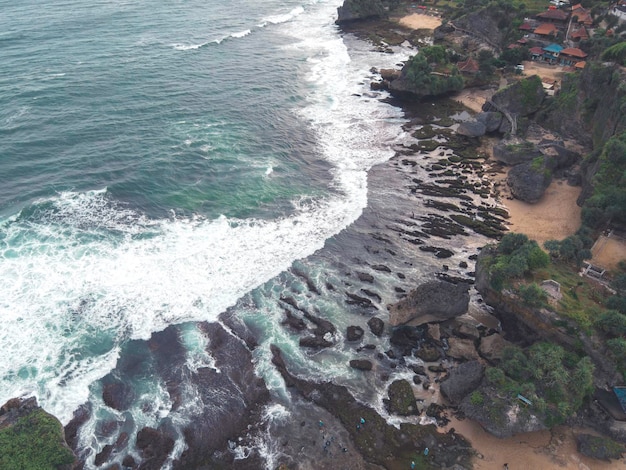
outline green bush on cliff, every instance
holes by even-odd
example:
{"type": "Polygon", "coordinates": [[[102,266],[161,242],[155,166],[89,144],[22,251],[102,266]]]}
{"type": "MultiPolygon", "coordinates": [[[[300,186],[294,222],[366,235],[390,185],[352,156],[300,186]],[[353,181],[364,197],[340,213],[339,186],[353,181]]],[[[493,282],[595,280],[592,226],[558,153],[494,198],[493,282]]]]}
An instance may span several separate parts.
{"type": "Polygon", "coordinates": [[[605,143],[599,156],[599,168],[593,179],[593,195],[585,202],[583,220],[587,223],[593,223],[595,227],[612,222],[619,224],[626,224],[626,131],[611,138],[605,143]]]}
{"type": "Polygon", "coordinates": [[[403,72],[411,87],[423,95],[437,95],[446,93],[452,91],[458,91],[463,89],[464,84],[463,79],[459,72],[457,67],[449,62],[448,54],[442,46],[431,46],[422,48],[418,54],[410,58],[403,69],[403,72]]]}
{"type": "Polygon", "coordinates": [[[567,352],[559,345],[543,342],[538,342],[524,350],[515,346],[505,348],[498,368],[493,368],[486,371],[487,379],[500,390],[508,392],[512,396],[521,393],[532,401],[536,410],[541,413],[545,412],[544,418],[549,426],[561,423],[573,412],[581,407],[585,398],[593,392],[593,365],[589,357],[579,358],[567,352]]]}
{"type": "Polygon", "coordinates": [[[625,67],[626,63],[626,41],[622,41],[609,47],[605,49],[600,58],[605,61],[614,61],[625,67]]]}
{"type": "Polygon", "coordinates": [[[499,292],[509,280],[520,277],[537,269],[545,267],[549,264],[549,257],[538,245],[534,240],[529,240],[525,234],[508,233],[501,240],[496,250],[496,256],[491,259],[489,270],[491,286],[499,292]]]}
{"type": "Polygon", "coordinates": [[[72,464],[75,459],[73,453],[63,443],[62,427],[58,420],[41,409],[36,409],[27,415],[19,418],[15,424],[0,431],[0,469],[40,470],[54,470],[61,466],[72,464]]]}

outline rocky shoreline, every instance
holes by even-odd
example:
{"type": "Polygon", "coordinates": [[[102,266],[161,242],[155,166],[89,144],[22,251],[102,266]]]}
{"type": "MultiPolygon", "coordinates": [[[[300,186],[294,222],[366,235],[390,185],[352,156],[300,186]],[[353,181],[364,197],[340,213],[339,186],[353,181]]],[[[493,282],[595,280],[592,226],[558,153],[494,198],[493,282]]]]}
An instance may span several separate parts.
{"type": "MultiPolygon", "coordinates": [[[[174,462],[169,458],[178,437],[170,426],[144,427],[134,438],[114,419],[95,431],[110,438],[111,443],[95,455],[96,466],[119,460],[106,468],[158,469],[170,464],[173,468],[260,468],[269,463],[273,468],[358,469],[405,469],[416,461],[420,468],[470,469],[476,457],[468,440],[454,430],[441,432],[452,416],[473,418],[496,435],[505,436],[540,428],[531,420],[492,427],[468,397],[482,385],[486,365],[498,360],[509,342],[521,339],[512,332],[526,331],[505,312],[496,318],[483,306],[474,286],[482,277],[473,267],[483,243],[500,238],[507,229],[507,213],[497,202],[500,190],[490,176],[494,170],[474,131],[480,124],[486,129],[510,129],[501,117],[496,126],[493,113],[476,119],[457,103],[444,98],[424,102],[404,101],[391,97],[388,101],[404,110],[407,121],[403,127],[411,142],[398,147],[394,159],[373,169],[368,179],[373,192],[392,183],[405,192],[396,212],[382,215],[386,206],[368,207],[353,229],[367,233],[365,250],[376,262],[362,263],[362,270],[346,273],[343,279],[315,279],[294,266],[290,272],[302,281],[307,295],[315,300],[330,292],[345,291],[345,306],[364,318],[363,325],[349,325],[345,332],[317,312],[309,310],[297,295],[281,295],[279,302],[284,311],[283,328],[300,337],[299,346],[309,351],[322,351],[335,345],[341,336],[354,355],[349,365],[359,373],[374,375],[389,386],[383,404],[387,419],[378,405],[356,396],[347,386],[327,381],[302,380],[276,343],[271,345],[272,361],[287,386],[291,397],[285,401],[272,395],[269,386],[255,374],[254,353],[259,344],[254,332],[229,311],[221,315],[220,323],[195,325],[208,340],[207,352],[216,360],[214,366],[189,371],[181,344],[181,326],[173,326],[145,341],[133,342],[114,371],[103,380],[102,401],[122,414],[139,393],[132,388],[133,376],[149,371],[162,378],[175,411],[185,406],[187,396],[194,394],[202,405],[183,432],[186,449],[174,462]],[[414,250],[419,258],[405,258],[405,264],[428,258],[430,273],[408,290],[403,282],[406,275],[397,268],[405,251],[414,250]],[[393,288],[398,302],[385,305],[380,286],[392,276],[398,283],[393,288]],[[273,407],[288,409],[291,417],[285,421],[268,419],[268,411],[273,407]],[[263,454],[257,443],[268,437],[275,447],[263,454]],[[423,207],[414,207],[417,201],[425,201],[423,207]],[[134,451],[128,444],[136,440],[134,451]]],[[[495,152],[501,162],[511,163],[522,153],[542,158],[544,164],[561,171],[574,156],[559,142],[545,142],[521,153],[512,141],[500,144],[495,152]]],[[[66,441],[75,451],[85,446],[77,441],[79,427],[89,420],[91,410],[87,406],[76,411],[75,418],[65,428],[66,441]]],[[[532,189],[515,183],[529,178],[511,175],[515,195],[532,201],[547,181],[535,181],[532,189]]],[[[347,32],[365,36],[373,30],[382,32],[389,23],[371,22],[346,26],[347,32]]],[[[582,425],[601,420],[600,415],[579,418],[582,425]]],[[[498,107],[507,108],[506,97],[493,100],[498,107]]],[[[82,468],[86,455],[79,455],[75,468],[82,468]]],[[[419,40],[410,31],[402,40],[419,40]]],[[[489,295],[483,284],[479,292],[489,295]]]]}

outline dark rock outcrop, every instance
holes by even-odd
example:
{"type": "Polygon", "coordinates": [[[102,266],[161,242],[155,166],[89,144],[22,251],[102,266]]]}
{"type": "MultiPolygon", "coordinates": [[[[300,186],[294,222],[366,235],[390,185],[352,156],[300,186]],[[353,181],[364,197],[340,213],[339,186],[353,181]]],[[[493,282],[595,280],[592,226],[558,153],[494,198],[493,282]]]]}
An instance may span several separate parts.
{"type": "Polygon", "coordinates": [[[438,279],[427,282],[417,287],[404,299],[395,304],[388,306],[390,317],[389,321],[390,325],[395,326],[410,322],[417,325],[435,321],[440,321],[460,315],[466,312],[469,301],[469,284],[462,282],[454,283],[438,279]]]}
{"type": "Polygon", "coordinates": [[[508,172],[507,179],[508,184],[514,197],[520,200],[530,203],[534,203],[540,200],[552,180],[551,172],[546,166],[542,156],[541,159],[516,165],[508,172]]]}
{"type": "Polygon", "coordinates": [[[389,399],[384,401],[385,404],[390,413],[405,416],[416,414],[419,412],[411,385],[407,380],[396,380],[389,385],[388,390],[389,399]]]}
{"type": "Polygon", "coordinates": [[[348,326],[347,329],[346,337],[347,341],[358,341],[363,337],[364,333],[364,329],[358,326],[348,326]]]}
{"type": "Polygon", "coordinates": [[[174,446],[174,439],[162,431],[150,427],[146,427],[137,432],[136,445],[140,451],[142,462],[139,467],[140,470],[160,470],[174,446]]]}
{"type": "Polygon", "coordinates": [[[449,349],[446,351],[446,355],[449,357],[460,360],[471,360],[478,359],[479,357],[474,344],[474,341],[470,339],[466,339],[451,337],[448,341],[449,345],[449,349]]]}
{"type": "MultiPolygon", "coordinates": [[[[228,332],[218,323],[199,323],[203,335],[209,338],[210,352],[215,361],[216,369],[207,367],[198,369],[196,373],[191,373],[186,382],[188,388],[192,386],[201,406],[198,408],[200,415],[195,418],[192,425],[184,430],[185,443],[188,447],[175,464],[175,468],[198,468],[201,462],[207,462],[215,451],[227,449],[227,440],[244,433],[252,417],[269,399],[269,393],[263,380],[256,375],[252,361],[252,355],[243,342],[228,332]]],[[[182,376],[173,379],[182,381],[182,376]]]]}
{"type": "Polygon", "coordinates": [[[352,359],[354,360],[350,360],[349,364],[352,368],[365,371],[369,371],[372,370],[373,365],[371,361],[366,359],[352,359]]]}
{"type": "Polygon", "coordinates": [[[624,445],[616,442],[606,437],[601,437],[589,434],[581,434],[577,436],[578,451],[586,456],[596,459],[608,461],[613,460],[619,460],[625,451],[624,445]]]}
{"type": "Polygon", "coordinates": [[[510,437],[517,434],[547,429],[544,421],[535,414],[533,407],[527,407],[517,400],[507,397],[503,399],[495,389],[485,384],[485,378],[480,387],[464,397],[460,403],[459,408],[467,418],[477,421],[483,428],[493,435],[500,438],[510,437]]]}
{"type": "Polygon", "coordinates": [[[130,386],[122,382],[115,379],[109,375],[103,379],[103,388],[102,397],[105,404],[110,407],[119,411],[127,410],[134,398],[133,392],[130,386]]]}
{"type": "Polygon", "coordinates": [[[369,327],[372,334],[376,336],[381,336],[383,332],[384,328],[384,321],[377,317],[371,317],[373,318],[369,319],[367,323],[369,327]]]}
{"type": "Polygon", "coordinates": [[[502,357],[502,353],[505,347],[506,347],[512,344],[506,341],[500,334],[496,333],[489,336],[487,336],[481,339],[479,348],[479,352],[481,356],[490,361],[493,362],[499,361],[502,357]]]}
{"type": "Polygon", "coordinates": [[[403,423],[397,428],[388,424],[374,409],[355,400],[345,387],[326,382],[321,383],[305,381],[290,374],[277,346],[272,345],[273,362],[287,383],[302,397],[325,409],[339,420],[343,426],[350,434],[353,442],[367,463],[386,468],[401,468],[407,465],[417,448],[445,449],[445,452],[431,452],[428,457],[429,465],[438,468],[471,468],[471,446],[464,438],[453,432],[443,434],[438,432],[434,425],[418,425],[403,423]]]}
{"type": "Polygon", "coordinates": [[[381,0],[344,0],[343,5],[337,8],[338,16],[336,23],[339,24],[368,19],[378,19],[387,17],[387,13],[385,6],[381,0]]]}
{"type": "Polygon", "coordinates": [[[486,133],[487,129],[485,124],[477,120],[468,120],[460,123],[458,127],[456,132],[461,135],[468,137],[478,137],[482,136],[486,133]]]}
{"type": "Polygon", "coordinates": [[[478,361],[474,360],[469,362],[463,363],[450,370],[448,377],[441,382],[441,391],[448,400],[453,404],[458,404],[469,394],[475,390],[480,384],[483,378],[484,368],[478,361]]]}
{"type": "Polygon", "coordinates": [[[491,99],[491,104],[488,100],[483,107],[483,111],[506,111],[514,116],[521,117],[527,116],[536,112],[540,107],[545,97],[545,92],[541,80],[538,76],[533,75],[496,92],[491,99]]]}
{"type": "Polygon", "coordinates": [[[485,127],[486,132],[488,133],[497,131],[500,127],[502,122],[503,117],[500,112],[481,112],[476,115],[475,118],[478,122],[482,123],[485,127]]]}
{"type": "Polygon", "coordinates": [[[517,139],[505,139],[498,142],[493,148],[493,155],[495,159],[508,165],[512,166],[531,161],[536,158],[543,156],[539,148],[530,142],[517,139]]]}

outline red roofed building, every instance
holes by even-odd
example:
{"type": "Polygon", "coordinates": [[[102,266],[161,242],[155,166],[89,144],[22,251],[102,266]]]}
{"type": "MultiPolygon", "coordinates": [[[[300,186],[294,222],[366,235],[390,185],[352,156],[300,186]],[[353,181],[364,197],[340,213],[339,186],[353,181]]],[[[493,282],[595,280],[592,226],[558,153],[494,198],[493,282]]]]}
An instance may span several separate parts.
{"type": "Polygon", "coordinates": [[[533,28],[530,23],[526,22],[521,25],[520,25],[518,29],[524,31],[532,31],[533,29],[533,28]]]}
{"type": "Polygon", "coordinates": [[[581,26],[580,28],[570,33],[569,38],[574,41],[577,42],[584,40],[589,39],[589,35],[585,27],[581,26]]]}
{"type": "Polygon", "coordinates": [[[556,9],[545,11],[536,15],[536,18],[543,22],[547,22],[555,24],[564,28],[569,18],[569,12],[562,10],[556,9]]]}
{"type": "Polygon", "coordinates": [[[557,27],[551,23],[541,23],[533,32],[536,36],[542,39],[546,39],[551,40],[557,35],[558,31],[557,27]]]}
{"type": "Polygon", "coordinates": [[[591,26],[593,23],[593,19],[589,11],[584,8],[581,4],[577,4],[572,7],[572,12],[571,14],[573,19],[579,24],[587,26],[591,26]]]}
{"type": "Polygon", "coordinates": [[[563,65],[574,65],[587,57],[587,54],[581,50],[577,48],[566,48],[561,51],[559,55],[560,60],[563,65]]]}
{"type": "Polygon", "coordinates": [[[543,53],[543,49],[540,47],[534,47],[529,49],[529,53],[531,54],[531,58],[532,60],[536,60],[542,57],[543,53]]]}

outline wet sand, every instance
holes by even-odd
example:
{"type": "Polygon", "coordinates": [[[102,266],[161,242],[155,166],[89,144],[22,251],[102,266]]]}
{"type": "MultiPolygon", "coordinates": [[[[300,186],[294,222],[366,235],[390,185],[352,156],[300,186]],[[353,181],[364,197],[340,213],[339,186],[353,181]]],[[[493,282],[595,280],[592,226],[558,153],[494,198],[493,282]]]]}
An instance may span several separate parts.
{"type": "Polygon", "coordinates": [[[626,461],[622,460],[609,462],[601,461],[584,457],[576,451],[575,433],[586,433],[590,431],[579,429],[574,429],[562,426],[552,430],[521,434],[510,438],[502,439],[496,438],[482,429],[479,424],[469,420],[460,421],[453,418],[449,425],[442,429],[442,433],[453,427],[458,432],[468,439],[478,454],[474,460],[475,470],[502,470],[506,462],[510,470],[544,470],[553,469],[576,470],[626,470],[626,461]]]}

